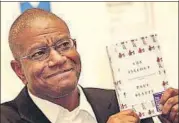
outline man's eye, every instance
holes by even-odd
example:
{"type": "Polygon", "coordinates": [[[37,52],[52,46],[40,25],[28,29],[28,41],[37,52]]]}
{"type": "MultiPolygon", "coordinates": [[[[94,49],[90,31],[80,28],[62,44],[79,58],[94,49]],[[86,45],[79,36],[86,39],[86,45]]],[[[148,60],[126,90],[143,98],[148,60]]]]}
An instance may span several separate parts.
{"type": "Polygon", "coordinates": [[[33,58],[37,58],[43,56],[45,53],[45,51],[37,51],[39,52],[36,52],[30,56],[33,58]]]}
{"type": "Polygon", "coordinates": [[[55,47],[58,49],[64,50],[71,47],[71,46],[70,42],[66,42],[68,41],[61,43],[55,47]]]}
{"type": "Polygon", "coordinates": [[[70,43],[69,42],[66,42],[62,43],[62,46],[65,47],[69,47],[70,45],[70,43]]]}

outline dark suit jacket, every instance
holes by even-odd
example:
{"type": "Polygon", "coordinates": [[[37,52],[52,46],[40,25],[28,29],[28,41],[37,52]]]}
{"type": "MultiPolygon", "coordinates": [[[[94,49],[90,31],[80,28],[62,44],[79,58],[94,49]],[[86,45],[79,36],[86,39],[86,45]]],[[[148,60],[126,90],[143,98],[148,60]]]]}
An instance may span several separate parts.
{"type": "MultiPolygon", "coordinates": [[[[9,102],[8,102],[1,104],[1,123],[50,123],[50,122],[47,118],[41,111],[34,103],[29,96],[27,92],[27,88],[25,87],[15,99],[9,102]]],[[[108,90],[93,88],[87,88],[82,90],[84,91],[84,92],[87,98],[87,99],[91,105],[97,119],[98,123],[106,123],[109,116],[118,112],[119,112],[119,109],[116,97],[115,92],[114,90],[108,90]]],[[[142,120],[141,123],[152,123],[154,122],[150,119],[144,119],[146,120],[142,120]]]]}

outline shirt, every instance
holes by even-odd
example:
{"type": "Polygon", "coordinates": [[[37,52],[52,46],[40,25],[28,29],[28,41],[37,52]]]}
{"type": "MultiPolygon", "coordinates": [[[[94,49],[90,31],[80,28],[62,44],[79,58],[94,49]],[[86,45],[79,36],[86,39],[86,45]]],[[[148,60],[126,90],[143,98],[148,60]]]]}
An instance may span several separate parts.
{"type": "Polygon", "coordinates": [[[80,100],[79,106],[72,111],[71,112],[59,105],[55,104],[51,102],[37,97],[31,94],[31,93],[28,89],[28,92],[30,96],[33,101],[37,106],[52,123],[97,123],[97,121],[94,113],[91,106],[87,100],[85,95],[81,87],[79,85],[78,87],[80,95],[79,102],[80,100]]]}
{"type": "MultiPolygon", "coordinates": [[[[94,113],[91,107],[91,106],[87,100],[85,95],[84,94],[84,93],[80,86],[78,86],[79,91],[80,95],[80,103],[78,107],[72,111],[70,112],[66,109],[61,106],[58,105],[53,103],[46,100],[44,100],[35,96],[31,94],[29,90],[28,91],[29,94],[33,101],[44,114],[50,121],[50,122],[55,123],[97,123],[97,121],[94,113]]],[[[158,117],[153,117],[153,119],[154,123],[161,123],[158,117]]]]}

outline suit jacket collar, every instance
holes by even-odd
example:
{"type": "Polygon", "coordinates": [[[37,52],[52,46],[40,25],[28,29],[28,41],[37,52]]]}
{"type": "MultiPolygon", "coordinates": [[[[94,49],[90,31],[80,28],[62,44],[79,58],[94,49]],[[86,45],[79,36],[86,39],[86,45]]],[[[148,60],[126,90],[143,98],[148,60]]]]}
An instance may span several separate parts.
{"type": "Polygon", "coordinates": [[[27,87],[25,87],[20,93],[15,100],[17,105],[20,116],[22,119],[26,120],[31,123],[50,123],[50,122],[47,118],[41,111],[34,103],[28,94],[27,89],[27,87]]]}

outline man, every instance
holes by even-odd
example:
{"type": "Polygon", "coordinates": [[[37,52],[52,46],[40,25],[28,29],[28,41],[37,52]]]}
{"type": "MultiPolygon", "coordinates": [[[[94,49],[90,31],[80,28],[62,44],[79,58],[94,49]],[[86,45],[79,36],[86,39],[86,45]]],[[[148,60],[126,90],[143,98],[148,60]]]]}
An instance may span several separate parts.
{"type": "MultiPolygon", "coordinates": [[[[10,61],[12,68],[25,85],[25,87],[15,99],[9,102],[7,102],[1,105],[1,117],[2,123],[73,123],[130,123],[136,123],[140,122],[139,118],[136,113],[131,110],[121,111],[120,113],[114,90],[108,90],[89,88],[85,89],[78,85],[78,82],[81,70],[81,66],[80,57],[76,49],[76,41],[71,38],[69,29],[64,21],[55,15],[40,9],[31,9],[26,11],[16,19],[10,30],[9,37],[9,44],[15,60],[10,61]]],[[[162,95],[161,103],[163,106],[161,120],[167,123],[178,123],[178,90],[170,88],[162,95]]],[[[152,118],[141,120],[142,123],[152,123],[152,118]]]]}

